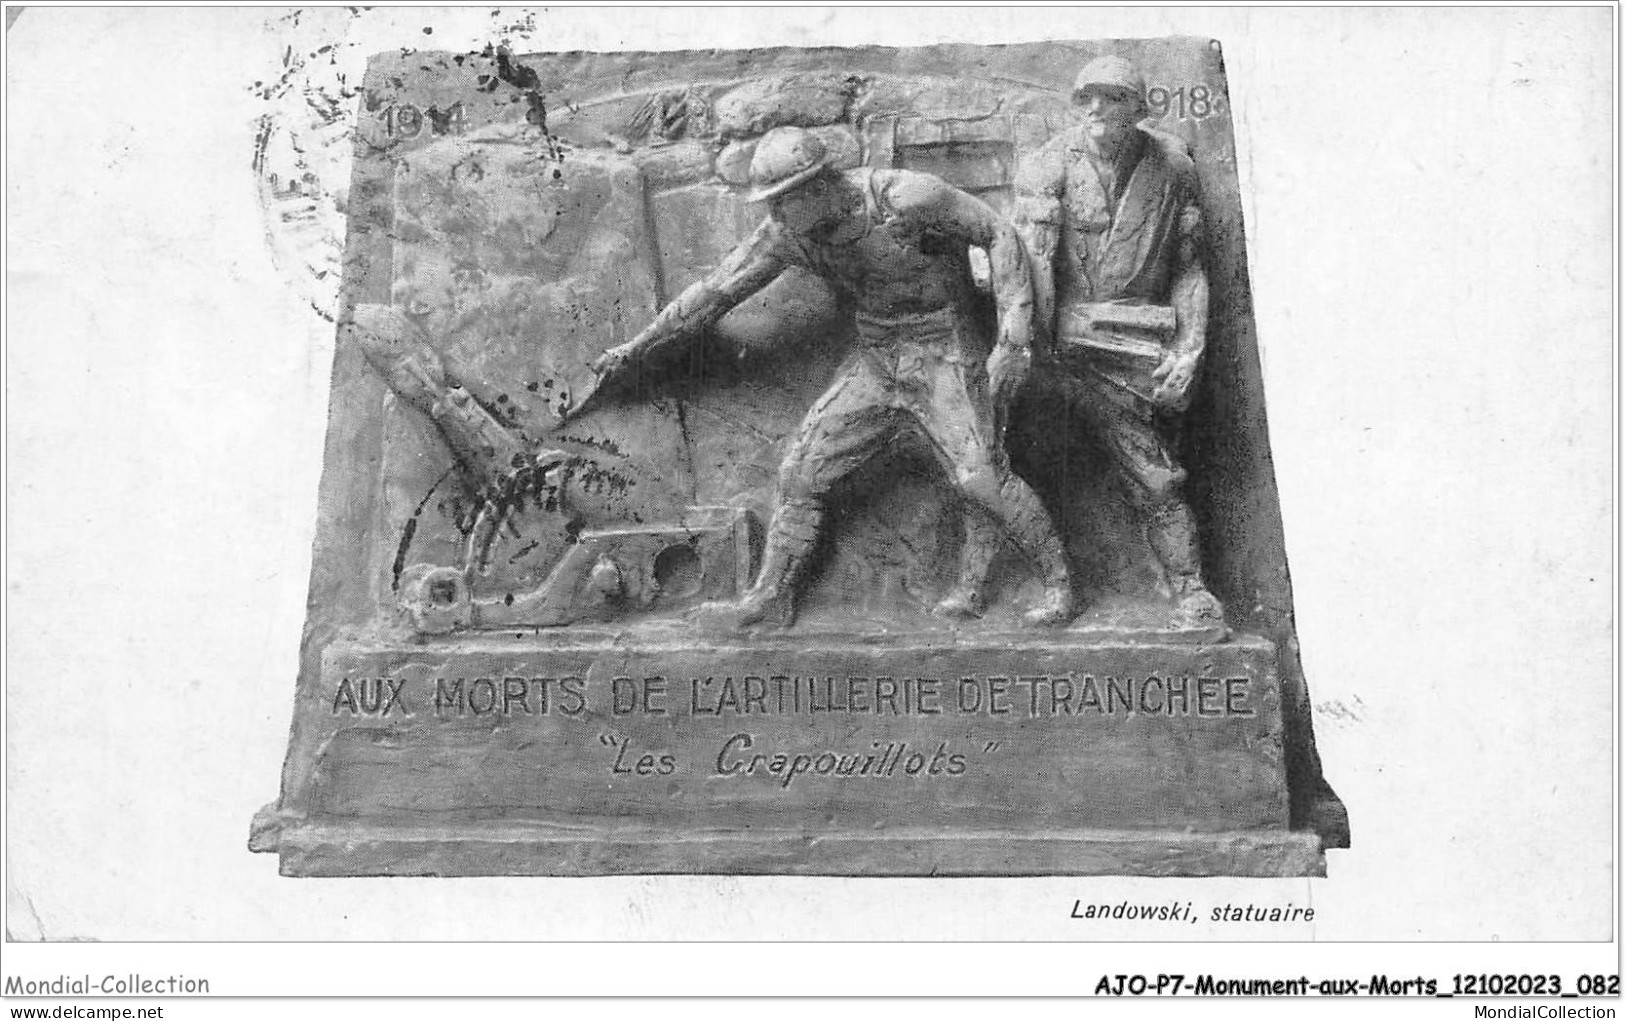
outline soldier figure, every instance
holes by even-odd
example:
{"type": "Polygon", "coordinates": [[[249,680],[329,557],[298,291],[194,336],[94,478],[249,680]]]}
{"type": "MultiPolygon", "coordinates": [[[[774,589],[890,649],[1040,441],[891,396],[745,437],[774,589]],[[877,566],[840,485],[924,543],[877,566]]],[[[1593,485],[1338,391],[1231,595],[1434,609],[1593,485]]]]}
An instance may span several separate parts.
{"type": "MultiPolygon", "coordinates": [[[[1037,567],[1047,591],[1024,618],[1032,625],[1062,623],[1071,617],[1072,597],[1064,550],[1044,508],[1027,484],[1007,470],[994,413],[1022,385],[1029,367],[1033,305],[1031,276],[1017,234],[986,205],[931,175],[899,170],[834,170],[817,136],[798,128],[778,128],[760,138],[750,167],[751,201],[769,203],[770,216],[709,275],[686,290],[634,339],[603,354],[593,367],[602,379],[660,341],[702,330],[792,266],[805,267],[827,281],[856,313],[856,342],[830,387],[809,410],[781,467],[762,565],[754,584],[738,602],[711,608],[739,627],[772,618],[790,622],[795,589],[816,541],[830,487],[909,431],[924,437],[957,490],[975,510],[995,520],[1037,567]],[[968,262],[968,246],[985,247],[991,259],[999,332],[991,351],[973,316],[974,285],[968,262]]],[[[998,534],[982,527],[966,534],[993,542],[998,534]]],[[[952,613],[955,597],[951,595],[938,610],[952,613]]]]}
{"type": "Polygon", "coordinates": [[[1194,162],[1183,140],[1138,126],[1148,111],[1144,78],[1129,61],[1108,55],[1088,63],[1077,77],[1072,98],[1083,111],[1085,122],[1049,141],[1017,178],[1015,220],[1033,263],[1040,349],[1053,348],[1053,360],[1034,375],[1036,405],[1060,399],[1095,430],[1120,474],[1171,590],[1176,626],[1197,628],[1222,624],[1223,608],[1203,583],[1195,520],[1181,489],[1187,475],[1174,457],[1180,416],[1188,405],[1206,341],[1209,288],[1202,260],[1202,224],[1194,162]]]}

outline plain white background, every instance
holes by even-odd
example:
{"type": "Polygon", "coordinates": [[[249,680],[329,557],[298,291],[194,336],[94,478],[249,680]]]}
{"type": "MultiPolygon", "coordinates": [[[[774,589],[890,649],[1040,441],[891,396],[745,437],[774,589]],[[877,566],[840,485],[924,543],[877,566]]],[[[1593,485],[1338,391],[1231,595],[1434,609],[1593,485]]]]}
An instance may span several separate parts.
{"type": "MultiPolygon", "coordinates": [[[[515,42],[517,51],[996,42],[1192,34],[1225,42],[1271,434],[1320,755],[1353,820],[1354,849],[1331,854],[1328,880],[870,880],[681,878],[315,881],[279,879],[274,858],[245,852],[249,819],[277,795],[307,583],[332,347],[331,327],[309,309],[319,289],[286,256],[275,262],[250,163],[260,103],[248,86],[280,73],[283,50],[326,34],[347,58],[398,46],[476,49],[522,18],[510,9],[318,11],[297,27],[270,10],[27,10],[7,34],[6,916],[20,940],[773,939],[1500,941],[1614,938],[1613,446],[1613,13],[1610,9],[1138,10],[547,10],[515,42]],[[1084,924],[1067,918],[1072,904],[1124,898],[1314,905],[1314,925],[1271,928],[1084,924]]],[[[930,989],[1006,982],[1063,993],[1095,972],[1064,967],[921,972],[930,989]]],[[[365,973],[298,960],[303,990],[371,992],[365,973]]],[[[187,952],[249,993],[289,989],[201,947],[187,952]]],[[[1385,948],[1397,971],[1451,951],[1385,948]]],[[[49,948],[23,948],[36,970],[75,969],[49,948]]],[[[646,967],[614,982],[699,981],[646,967]]],[[[1270,949],[1271,968],[1330,959],[1270,949]]],[[[451,981],[407,968],[391,984],[451,981]]],[[[1614,960],[1596,946],[1551,961],[1614,960]]],[[[1466,946],[1459,961],[1490,961],[1491,949],[1466,946]]],[[[890,970],[855,982],[907,982],[890,970]]]]}

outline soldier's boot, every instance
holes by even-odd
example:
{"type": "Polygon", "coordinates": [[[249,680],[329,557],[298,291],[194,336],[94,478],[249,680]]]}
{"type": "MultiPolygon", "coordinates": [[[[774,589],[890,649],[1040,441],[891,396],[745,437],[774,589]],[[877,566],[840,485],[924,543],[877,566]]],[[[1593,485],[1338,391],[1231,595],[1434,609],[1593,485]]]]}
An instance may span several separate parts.
{"type": "Polygon", "coordinates": [[[996,524],[984,514],[968,508],[964,516],[965,537],[960,553],[959,574],[954,588],[933,606],[932,613],[942,618],[968,620],[981,617],[986,609],[983,586],[1000,539],[996,524]]]}
{"type": "Polygon", "coordinates": [[[1038,497],[1028,485],[1015,475],[1009,475],[1002,484],[1000,493],[1006,526],[1016,543],[1038,568],[1045,587],[1044,596],[1022,616],[1028,626],[1053,626],[1067,623],[1075,614],[1069,570],[1063,545],[1038,497]]]}
{"type": "Polygon", "coordinates": [[[1224,625],[1224,611],[1219,601],[1207,588],[1202,578],[1195,520],[1190,508],[1183,500],[1173,499],[1154,511],[1148,520],[1147,533],[1150,544],[1166,573],[1173,604],[1173,622],[1176,627],[1192,629],[1224,625]]]}
{"type": "Polygon", "coordinates": [[[755,582],[738,601],[706,603],[696,611],[696,620],[702,623],[737,630],[764,622],[786,628],[793,622],[795,589],[816,543],[822,512],[821,506],[811,502],[787,501],[778,506],[770,526],[762,563],[755,582]]]}

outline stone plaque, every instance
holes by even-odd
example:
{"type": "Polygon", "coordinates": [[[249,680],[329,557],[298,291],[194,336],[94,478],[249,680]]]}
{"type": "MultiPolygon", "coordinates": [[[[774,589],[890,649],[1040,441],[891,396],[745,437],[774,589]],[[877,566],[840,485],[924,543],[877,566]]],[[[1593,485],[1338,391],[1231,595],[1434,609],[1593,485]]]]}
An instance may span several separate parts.
{"type": "Polygon", "coordinates": [[[1323,875],[1324,848],[1348,846],[1347,819],[1319,769],[1296,642],[1250,306],[1227,87],[1218,42],[1178,38],[1113,42],[643,54],[388,53],[374,58],[359,94],[342,301],[307,624],[281,797],[254,820],[250,848],[277,852],[288,875],[779,873],[847,875],[1323,875]]]}

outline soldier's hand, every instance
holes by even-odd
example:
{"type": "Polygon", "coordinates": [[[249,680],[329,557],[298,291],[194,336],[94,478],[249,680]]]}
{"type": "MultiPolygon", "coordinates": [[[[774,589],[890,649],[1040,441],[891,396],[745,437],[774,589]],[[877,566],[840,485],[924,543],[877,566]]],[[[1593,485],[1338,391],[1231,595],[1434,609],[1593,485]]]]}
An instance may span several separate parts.
{"type": "Polygon", "coordinates": [[[1183,411],[1188,405],[1191,397],[1191,389],[1195,378],[1198,360],[1196,356],[1170,352],[1152,374],[1152,380],[1158,385],[1152,396],[1153,403],[1161,410],[1183,411]]]}
{"type": "Polygon", "coordinates": [[[1034,325],[1030,317],[1012,314],[1010,315],[1001,315],[998,327],[996,346],[1008,346],[1030,351],[1034,325]]]}
{"type": "Polygon", "coordinates": [[[658,320],[644,328],[630,340],[622,344],[604,351],[593,363],[593,371],[602,379],[607,375],[619,372],[625,365],[641,356],[646,350],[667,338],[667,333],[661,329],[658,320]]]}
{"type": "Polygon", "coordinates": [[[603,379],[619,373],[629,361],[635,357],[637,348],[637,340],[635,340],[606,350],[595,359],[590,367],[598,378],[603,379]]]}
{"type": "Polygon", "coordinates": [[[996,345],[986,364],[989,383],[995,405],[1006,405],[1015,397],[1026,380],[1031,366],[1031,352],[1029,347],[1001,343],[996,345]]]}

